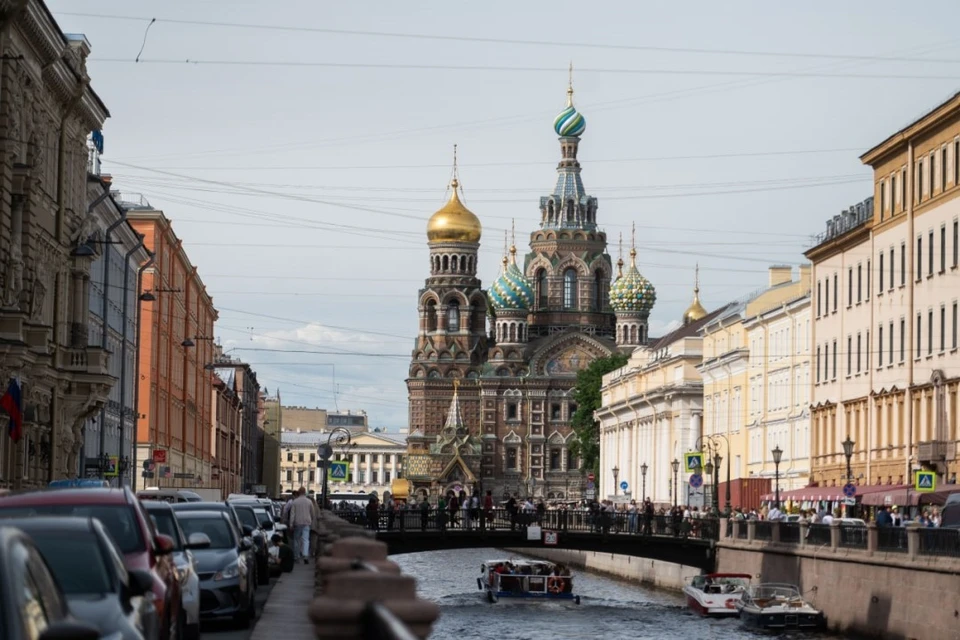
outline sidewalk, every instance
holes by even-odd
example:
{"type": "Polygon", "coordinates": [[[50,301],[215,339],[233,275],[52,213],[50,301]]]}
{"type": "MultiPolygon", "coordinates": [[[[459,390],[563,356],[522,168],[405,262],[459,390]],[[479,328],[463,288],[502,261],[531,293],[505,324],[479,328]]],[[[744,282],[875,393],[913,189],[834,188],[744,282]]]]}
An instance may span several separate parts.
{"type": "Polygon", "coordinates": [[[279,637],[285,640],[311,640],[315,638],[313,625],[307,614],[308,607],[313,599],[315,569],[312,560],[309,565],[295,564],[292,573],[282,574],[273,588],[251,635],[251,640],[274,640],[279,637]]]}

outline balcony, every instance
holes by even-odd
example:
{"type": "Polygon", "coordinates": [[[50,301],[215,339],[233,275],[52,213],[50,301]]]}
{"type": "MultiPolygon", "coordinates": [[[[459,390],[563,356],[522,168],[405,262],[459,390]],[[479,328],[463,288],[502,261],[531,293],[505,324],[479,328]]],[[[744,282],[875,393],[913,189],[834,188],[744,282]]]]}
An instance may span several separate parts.
{"type": "Polygon", "coordinates": [[[101,347],[89,346],[85,347],[72,347],[62,348],[59,353],[58,369],[68,372],[89,374],[103,376],[110,376],[109,367],[109,352],[101,347]]]}
{"type": "Polygon", "coordinates": [[[956,442],[936,441],[919,442],[918,447],[918,458],[921,463],[931,463],[947,461],[951,461],[956,459],[956,442]]]}

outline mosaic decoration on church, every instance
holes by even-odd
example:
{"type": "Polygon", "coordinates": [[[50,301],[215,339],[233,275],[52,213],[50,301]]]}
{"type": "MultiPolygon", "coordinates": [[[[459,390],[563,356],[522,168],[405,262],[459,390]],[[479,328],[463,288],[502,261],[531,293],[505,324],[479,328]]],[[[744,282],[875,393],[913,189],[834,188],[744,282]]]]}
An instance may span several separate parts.
{"type": "Polygon", "coordinates": [[[568,375],[575,374],[589,365],[593,358],[590,354],[581,349],[576,348],[572,348],[563,352],[558,356],[547,361],[545,368],[545,373],[549,375],[568,375]]]}
{"type": "Polygon", "coordinates": [[[404,461],[407,476],[416,478],[423,477],[430,477],[431,458],[426,455],[407,455],[404,461]]]}

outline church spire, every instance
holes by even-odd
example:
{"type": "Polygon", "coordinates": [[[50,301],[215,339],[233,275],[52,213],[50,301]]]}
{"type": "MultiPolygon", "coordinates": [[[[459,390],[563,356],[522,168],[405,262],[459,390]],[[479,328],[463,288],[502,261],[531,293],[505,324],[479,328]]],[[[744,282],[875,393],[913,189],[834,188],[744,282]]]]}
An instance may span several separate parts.
{"type": "Polygon", "coordinates": [[[465,422],[463,418],[459,400],[458,390],[460,382],[459,379],[453,379],[453,398],[450,405],[443,431],[450,433],[457,433],[466,428],[465,422]]]}
{"type": "Polygon", "coordinates": [[[623,268],[624,264],[623,257],[623,235],[620,231],[619,238],[618,257],[617,264],[617,268],[618,278],[622,277],[623,273],[623,268]]]}
{"type": "Polygon", "coordinates": [[[695,281],[693,301],[683,315],[683,324],[685,325],[699,320],[706,316],[707,312],[701,303],[699,296],[700,291],[699,282],[699,264],[697,263],[695,267],[695,281]]]}

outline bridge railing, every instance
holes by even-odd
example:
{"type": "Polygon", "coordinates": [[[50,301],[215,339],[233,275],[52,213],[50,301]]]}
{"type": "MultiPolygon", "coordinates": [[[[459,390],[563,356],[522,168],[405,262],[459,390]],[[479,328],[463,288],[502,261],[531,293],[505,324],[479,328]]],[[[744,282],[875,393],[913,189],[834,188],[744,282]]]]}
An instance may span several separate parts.
{"type": "Polygon", "coordinates": [[[738,543],[752,544],[756,543],[803,547],[861,550],[871,553],[881,552],[904,554],[909,558],[932,557],[960,558],[960,529],[929,528],[917,526],[895,527],[879,527],[874,523],[869,523],[865,526],[851,526],[835,522],[831,524],[810,524],[806,522],[792,523],[778,521],[734,520],[725,538],[738,543]]]}
{"type": "Polygon", "coordinates": [[[550,530],[565,532],[616,534],[644,536],[666,536],[716,540],[719,536],[720,520],[716,518],[679,518],[669,515],[656,514],[649,517],[642,513],[604,512],[585,510],[550,510],[540,514],[536,512],[512,511],[502,508],[478,511],[423,509],[414,504],[411,508],[393,509],[358,509],[336,510],[332,513],[347,522],[370,530],[381,531],[425,532],[430,531],[480,531],[515,530],[534,525],[550,530]]]}

